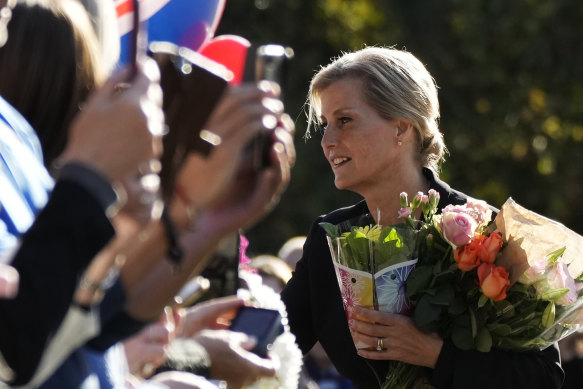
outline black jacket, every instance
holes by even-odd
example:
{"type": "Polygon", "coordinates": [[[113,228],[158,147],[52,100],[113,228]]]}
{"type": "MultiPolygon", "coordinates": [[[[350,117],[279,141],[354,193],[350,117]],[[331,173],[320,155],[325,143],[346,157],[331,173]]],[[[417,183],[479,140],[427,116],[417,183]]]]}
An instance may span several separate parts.
{"type": "MultiPolygon", "coordinates": [[[[346,208],[339,209],[317,219],[312,226],[305,244],[302,258],[297,264],[292,278],[282,292],[282,298],[286,305],[291,329],[302,351],[306,354],[318,340],[321,344],[340,374],[350,379],[356,389],[368,389],[380,387],[387,373],[388,365],[386,361],[367,360],[357,355],[348,327],[339,289],[324,231],[319,225],[320,221],[335,224],[352,219],[363,225],[374,223],[363,200],[357,204],[346,208]]],[[[431,383],[439,389],[474,389],[561,388],[563,376],[557,347],[550,347],[543,351],[516,353],[495,350],[488,353],[458,350],[446,339],[431,377],[431,383]]],[[[439,211],[449,204],[458,205],[465,204],[467,196],[450,188],[447,184],[439,180],[431,170],[424,168],[424,173],[432,189],[440,193],[439,211]]]]}
{"type": "Polygon", "coordinates": [[[48,202],[26,234],[22,238],[21,245],[11,264],[19,271],[20,277],[19,290],[17,297],[11,300],[0,300],[0,350],[9,366],[14,370],[16,377],[14,384],[23,384],[29,381],[38,366],[41,357],[46,346],[60,325],[71,304],[80,275],[99,250],[107,244],[115,232],[100,203],[82,186],[72,181],[58,180],[48,202]]]}

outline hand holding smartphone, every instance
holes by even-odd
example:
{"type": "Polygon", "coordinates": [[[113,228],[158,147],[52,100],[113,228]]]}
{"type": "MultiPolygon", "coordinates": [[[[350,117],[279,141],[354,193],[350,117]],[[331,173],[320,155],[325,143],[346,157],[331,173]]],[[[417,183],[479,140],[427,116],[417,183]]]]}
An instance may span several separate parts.
{"type": "MultiPolygon", "coordinates": [[[[275,82],[281,87],[286,77],[288,62],[293,58],[294,53],[292,48],[275,44],[261,45],[256,49],[255,64],[255,81],[260,81],[265,80],[275,82]]],[[[257,172],[270,165],[270,149],[273,141],[271,131],[263,131],[252,140],[253,166],[257,172]]]]}
{"type": "Polygon", "coordinates": [[[226,67],[187,48],[177,46],[168,42],[152,42],[149,47],[149,53],[156,61],[160,69],[161,77],[160,83],[164,94],[163,108],[169,131],[164,138],[164,152],[161,159],[162,169],[160,176],[165,199],[170,198],[173,192],[177,172],[188,155],[193,152],[208,156],[213,147],[212,143],[202,137],[202,130],[210,115],[226,89],[232,74],[226,67]]]}
{"type": "Polygon", "coordinates": [[[251,351],[261,357],[266,359],[268,351],[277,337],[284,331],[281,314],[276,310],[243,306],[238,310],[237,314],[231,323],[230,330],[237,332],[242,332],[257,339],[257,343],[251,351]]]}

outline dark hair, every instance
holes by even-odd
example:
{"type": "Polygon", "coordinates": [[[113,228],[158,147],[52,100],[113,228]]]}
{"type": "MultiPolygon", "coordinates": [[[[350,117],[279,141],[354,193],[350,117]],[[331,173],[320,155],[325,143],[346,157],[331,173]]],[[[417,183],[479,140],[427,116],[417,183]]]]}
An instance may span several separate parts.
{"type": "Polygon", "coordinates": [[[18,2],[12,11],[12,17],[8,26],[8,40],[0,50],[0,94],[19,111],[30,123],[37,133],[41,142],[45,163],[47,167],[62,151],[67,141],[68,129],[72,119],[79,110],[82,103],[103,77],[98,62],[99,54],[96,39],[87,14],[79,3],[69,0],[28,0],[24,2],[18,2]]]}

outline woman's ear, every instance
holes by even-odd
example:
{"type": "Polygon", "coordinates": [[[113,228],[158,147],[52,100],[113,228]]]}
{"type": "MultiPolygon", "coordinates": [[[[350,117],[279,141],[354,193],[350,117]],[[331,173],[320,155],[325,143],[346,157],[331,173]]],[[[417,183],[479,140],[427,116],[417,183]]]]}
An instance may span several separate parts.
{"type": "Polygon", "coordinates": [[[394,120],[395,130],[395,141],[398,146],[402,146],[403,144],[411,142],[411,140],[415,133],[413,124],[409,120],[401,119],[394,120]]]}
{"type": "Polygon", "coordinates": [[[397,137],[401,137],[405,138],[410,137],[413,132],[413,124],[409,120],[403,119],[397,119],[396,121],[395,119],[395,124],[397,131],[397,137]]]}

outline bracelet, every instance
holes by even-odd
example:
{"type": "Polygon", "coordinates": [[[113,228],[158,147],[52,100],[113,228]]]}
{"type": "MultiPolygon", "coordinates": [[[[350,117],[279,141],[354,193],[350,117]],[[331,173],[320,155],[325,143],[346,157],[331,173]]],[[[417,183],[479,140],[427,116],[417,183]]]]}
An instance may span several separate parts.
{"type": "Polygon", "coordinates": [[[184,254],[183,250],[178,243],[177,235],[176,230],[174,224],[169,215],[169,207],[164,207],[160,219],[164,228],[165,233],[168,240],[169,248],[167,253],[167,257],[177,270],[179,268],[183,258],[184,254]]]}
{"type": "Polygon", "coordinates": [[[79,289],[86,290],[93,294],[93,303],[97,303],[101,301],[107,290],[112,287],[119,277],[120,271],[121,266],[116,262],[109,270],[107,275],[101,282],[97,282],[88,278],[85,273],[81,278],[78,287],[79,289]]]}

